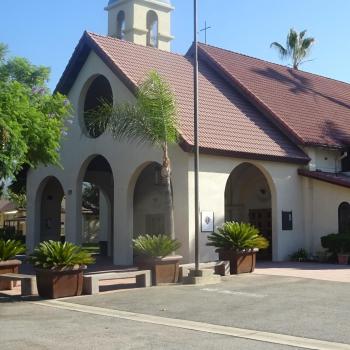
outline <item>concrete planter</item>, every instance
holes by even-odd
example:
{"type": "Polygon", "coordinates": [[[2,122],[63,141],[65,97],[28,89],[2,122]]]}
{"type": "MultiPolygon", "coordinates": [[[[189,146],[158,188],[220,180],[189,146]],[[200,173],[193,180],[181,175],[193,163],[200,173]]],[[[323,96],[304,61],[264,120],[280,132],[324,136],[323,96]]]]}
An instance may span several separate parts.
{"type": "Polygon", "coordinates": [[[343,254],[339,253],[338,256],[338,264],[341,265],[348,265],[349,255],[350,254],[343,254]]]}
{"type": "Polygon", "coordinates": [[[230,274],[250,273],[254,271],[256,263],[256,254],[258,251],[258,249],[247,251],[238,251],[227,249],[217,249],[216,251],[219,255],[219,260],[226,260],[230,261],[230,274]]]}
{"type": "Polygon", "coordinates": [[[173,283],[177,283],[179,279],[179,264],[183,256],[169,256],[162,258],[158,257],[156,258],[150,257],[146,257],[136,256],[135,259],[135,263],[138,268],[142,270],[151,270],[152,276],[152,284],[155,285],[173,283]]]}
{"type": "Polygon", "coordinates": [[[87,267],[82,267],[78,269],[67,270],[61,271],[57,270],[53,270],[37,269],[36,273],[38,294],[44,298],[54,299],[66,297],[78,296],[82,294],[83,286],[83,270],[87,267]]]}
{"type": "MultiPolygon", "coordinates": [[[[13,273],[18,273],[19,271],[19,266],[20,266],[22,262],[18,260],[6,260],[8,261],[4,261],[0,262],[0,274],[13,273]]],[[[12,288],[12,282],[10,281],[0,281],[0,290],[11,290],[12,288]]]]}

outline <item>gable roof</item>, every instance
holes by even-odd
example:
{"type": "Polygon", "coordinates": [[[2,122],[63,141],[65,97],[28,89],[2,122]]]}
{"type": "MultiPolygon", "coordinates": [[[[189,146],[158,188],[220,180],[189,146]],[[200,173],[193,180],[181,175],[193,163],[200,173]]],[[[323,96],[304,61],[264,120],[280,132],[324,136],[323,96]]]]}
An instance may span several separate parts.
{"type": "MultiPolygon", "coordinates": [[[[201,152],[254,159],[261,159],[302,163],[307,163],[310,159],[268,119],[244,97],[222,78],[207,64],[201,61],[199,78],[200,100],[200,144],[201,152]]],[[[190,57],[180,55],[123,41],[113,38],[85,32],[77,47],[56,89],[64,94],[68,93],[87,58],[92,49],[105,63],[124,83],[133,92],[149,71],[155,69],[168,81],[175,95],[177,101],[181,136],[183,141],[181,145],[187,151],[191,151],[193,146],[193,66],[190,57]]]]}
{"type": "Polygon", "coordinates": [[[208,45],[199,44],[199,52],[224,75],[230,80],[233,85],[241,89],[250,100],[254,104],[282,130],[289,134],[298,144],[342,148],[350,145],[350,84],[268,62],[208,45]]]}

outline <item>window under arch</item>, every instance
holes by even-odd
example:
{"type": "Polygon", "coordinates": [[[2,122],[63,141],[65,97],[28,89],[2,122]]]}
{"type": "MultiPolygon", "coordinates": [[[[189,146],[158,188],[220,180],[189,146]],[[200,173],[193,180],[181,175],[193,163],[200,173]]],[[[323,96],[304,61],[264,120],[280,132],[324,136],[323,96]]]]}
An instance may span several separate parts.
{"type": "Polygon", "coordinates": [[[117,16],[117,38],[123,40],[125,39],[125,30],[126,26],[125,13],[124,11],[120,11],[117,16]]]}
{"type": "Polygon", "coordinates": [[[159,37],[158,30],[158,18],[157,14],[153,11],[149,11],[147,14],[147,46],[152,46],[150,47],[158,48],[159,37]]]}
{"type": "Polygon", "coordinates": [[[350,233],[350,205],[348,202],[344,202],[340,204],[338,210],[338,221],[339,229],[338,227],[339,233],[350,233]]]}
{"type": "Polygon", "coordinates": [[[91,118],[91,114],[104,103],[113,104],[113,94],[111,86],[107,78],[101,75],[99,75],[93,80],[88,89],[85,97],[84,106],[84,117],[85,127],[87,132],[90,137],[96,138],[101,135],[104,131],[103,126],[93,125],[91,118]]]}

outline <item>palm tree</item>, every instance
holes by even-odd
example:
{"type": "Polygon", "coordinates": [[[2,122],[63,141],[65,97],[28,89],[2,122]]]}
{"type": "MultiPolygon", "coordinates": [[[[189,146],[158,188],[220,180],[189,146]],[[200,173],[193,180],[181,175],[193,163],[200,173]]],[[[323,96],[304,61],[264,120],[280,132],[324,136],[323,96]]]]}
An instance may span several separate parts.
{"type": "Polygon", "coordinates": [[[304,62],[304,60],[309,54],[312,46],[315,42],[315,39],[311,37],[305,37],[307,30],[300,32],[300,33],[291,28],[287,37],[286,43],[286,47],[283,47],[279,42],[274,42],[269,46],[276,48],[280,55],[282,59],[291,58],[292,60],[292,65],[294,69],[298,69],[300,65],[304,62]]]}
{"type": "Polygon", "coordinates": [[[88,114],[89,126],[98,130],[108,130],[116,140],[126,139],[126,140],[140,144],[150,144],[162,150],[162,163],[161,174],[162,182],[166,187],[168,203],[170,210],[168,210],[169,234],[173,239],[175,236],[174,223],[173,200],[171,184],[171,165],[169,155],[169,145],[174,144],[178,142],[178,131],[176,103],[174,96],[167,82],[155,71],[150,71],[143,82],[137,88],[135,104],[123,103],[112,106],[110,104],[103,102],[100,107],[88,114]]]}

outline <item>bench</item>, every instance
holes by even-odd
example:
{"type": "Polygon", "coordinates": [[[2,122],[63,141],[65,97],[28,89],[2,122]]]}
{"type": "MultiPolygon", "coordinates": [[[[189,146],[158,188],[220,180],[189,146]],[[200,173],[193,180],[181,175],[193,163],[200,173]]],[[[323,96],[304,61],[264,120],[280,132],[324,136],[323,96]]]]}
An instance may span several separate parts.
{"type": "Polygon", "coordinates": [[[13,273],[8,273],[0,275],[0,281],[7,281],[11,282],[20,281],[21,283],[21,295],[24,296],[29,296],[36,295],[37,291],[36,276],[30,275],[21,274],[13,273]]]}
{"type": "Polygon", "coordinates": [[[136,278],[136,284],[141,287],[151,287],[151,270],[143,270],[141,271],[136,271],[118,272],[95,274],[88,274],[83,276],[83,293],[89,295],[99,294],[99,282],[105,280],[111,280],[131,278],[136,278]]]}

